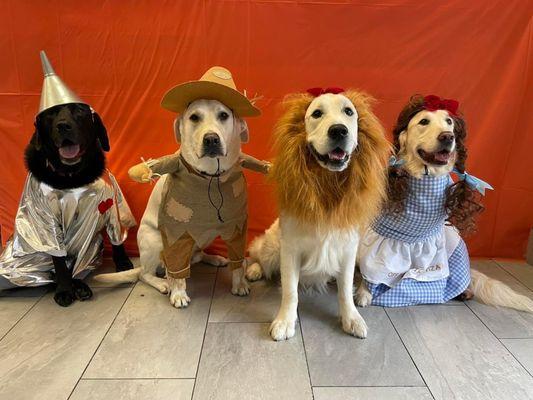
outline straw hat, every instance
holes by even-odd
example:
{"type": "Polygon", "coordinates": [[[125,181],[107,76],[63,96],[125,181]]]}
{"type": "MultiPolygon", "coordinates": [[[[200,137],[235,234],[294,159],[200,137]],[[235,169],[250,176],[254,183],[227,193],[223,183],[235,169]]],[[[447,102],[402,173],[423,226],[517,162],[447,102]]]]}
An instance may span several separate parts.
{"type": "Polygon", "coordinates": [[[229,107],[240,117],[250,117],[260,115],[260,110],[254,106],[248,98],[237,90],[230,71],[220,66],[214,66],[207,71],[199,80],[187,82],[176,86],[169,90],[164,96],[160,104],[164,108],[177,113],[182,113],[188,106],[192,102],[199,99],[217,100],[229,107]]]}
{"type": "Polygon", "coordinates": [[[51,64],[44,51],[40,51],[40,55],[44,77],[39,108],[37,115],[41,114],[44,111],[58,105],[75,103],[88,104],[83,100],[64,83],[55,72],[51,64]]]}

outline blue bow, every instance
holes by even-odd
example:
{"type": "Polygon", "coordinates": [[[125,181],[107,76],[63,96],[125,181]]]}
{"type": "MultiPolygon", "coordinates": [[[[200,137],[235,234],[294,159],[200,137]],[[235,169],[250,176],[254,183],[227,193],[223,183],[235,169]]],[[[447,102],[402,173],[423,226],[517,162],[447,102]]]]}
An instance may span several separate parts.
{"type": "Polygon", "coordinates": [[[405,160],[398,158],[398,159],[393,155],[392,155],[389,160],[389,166],[394,167],[399,167],[405,164],[405,160]]]}
{"type": "Polygon", "coordinates": [[[477,190],[480,194],[485,195],[485,189],[494,190],[492,186],[486,182],[474,176],[467,174],[466,171],[463,173],[459,172],[455,167],[452,171],[458,176],[459,180],[464,180],[467,184],[469,186],[473,189],[477,190]]]}

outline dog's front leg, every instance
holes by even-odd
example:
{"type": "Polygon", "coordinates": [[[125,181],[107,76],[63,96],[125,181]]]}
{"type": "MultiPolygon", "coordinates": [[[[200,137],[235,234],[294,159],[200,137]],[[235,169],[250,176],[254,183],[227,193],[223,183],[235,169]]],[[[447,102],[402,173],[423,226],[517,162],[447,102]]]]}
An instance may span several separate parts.
{"type": "Polygon", "coordinates": [[[129,258],[126,252],[123,244],[118,245],[112,245],[112,256],[115,267],[117,272],[133,269],[133,264],[129,258]]]}
{"type": "Polygon", "coordinates": [[[174,307],[179,308],[183,308],[188,306],[191,300],[190,299],[186,292],[186,279],[174,278],[168,276],[167,279],[169,284],[170,296],[170,302],[174,307]]]}
{"type": "Polygon", "coordinates": [[[277,341],[289,339],[294,336],[297,317],[298,293],[298,287],[300,268],[299,262],[294,250],[283,244],[281,246],[281,254],[280,267],[282,291],[282,302],[277,316],[270,326],[270,334],[273,339],[277,341]]]}
{"type": "Polygon", "coordinates": [[[52,257],[54,266],[56,282],[56,287],[54,299],[57,304],[64,307],[71,305],[76,299],[83,301],[90,299],[93,295],[91,289],[83,281],[76,279],[72,279],[72,271],[67,267],[65,257],[56,257],[52,257]]]}
{"type": "Polygon", "coordinates": [[[344,331],[349,334],[357,337],[364,338],[367,336],[367,325],[355,306],[353,296],[353,285],[355,265],[355,250],[350,251],[343,265],[341,266],[341,270],[337,279],[339,308],[342,326],[344,331]]]}
{"type": "Polygon", "coordinates": [[[245,274],[245,266],[232,270],[232,287],[231,291],[233,295],[242,296],[247,296],[250,292],[250,287],[246,279],[245,274]]]}

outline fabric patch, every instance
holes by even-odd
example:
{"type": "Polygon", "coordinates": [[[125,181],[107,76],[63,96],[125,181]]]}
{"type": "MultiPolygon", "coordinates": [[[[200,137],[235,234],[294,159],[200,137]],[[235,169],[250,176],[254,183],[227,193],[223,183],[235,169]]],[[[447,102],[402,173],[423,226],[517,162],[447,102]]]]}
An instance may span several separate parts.
{"type": "Polygon", "coordinates": [[[100,213],[100,214],[104,214],[108,209],[112,207],[113,203],[113,199],[111,198],[109,198],[104,201],[101,201],[98,205],[98,209],[100,213]]]}
{"type": "Polygon", "coordinates": [[[180,222],[189,222],[193,214],[193,210],[176,201],[176,200],[171,198],[168,202],[166,206],[166,213],[170,216],[176,220],[180,222]]]}
{"type": "Polygon", "coordinates": [[[244,190],[244,181],[241,176],[240,178],[233,183],[232,186],[234,197],[237,197],[241,195],[244,190]]]}

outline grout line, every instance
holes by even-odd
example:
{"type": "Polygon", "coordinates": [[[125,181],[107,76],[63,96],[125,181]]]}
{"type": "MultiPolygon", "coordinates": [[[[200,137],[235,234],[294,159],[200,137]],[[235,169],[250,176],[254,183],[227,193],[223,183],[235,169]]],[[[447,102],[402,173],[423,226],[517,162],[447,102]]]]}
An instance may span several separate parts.
{"type": "Polygon", "coordinates": [[[196,370],[195,375],[192,393],[191,396],[191,400],[194,396],[200,364],[203,353],[206,334],[209,322],[210,314],[213,302],[217,284],[219,272],[220,267],[217,267],[215,277],[211,294],[211,299],[204,329],[204,331],[200,353],[196,370]]]}
{"type": "Polygon", "coordinates": [[[516,276],[503,267],[504,266],[497,261],[493,259],[490,259],[491,261],[497,265],[497,267],[505,272],[509,275],[523,287],[529,291],[529,292],[533,291],[531,288],[524,283],[520,281],[520,279],[516,276]]]}
{"type": "Polygon", "coordinates": [[[405,349],[417,371],[422,379],[425,385],[433,399],[435,399],[435,397],[432,392],[418,366],[412,356],[404,341],[393,322],[385,307],[382,307],[382,308],[387,316],[397,335],[405,349]]]}
{"type": "MultiPolygon", "coordinates": [[[[29,309],[22,315],[0,339],[0,342],[6,337],[31,310],[44,298],[47,293],[48,295],[48,291],[47,291],[39,297],[29,309]]],[[[2,297],[5,298],[9,298],[7,297],[2,297]]]]}
{"type": "Polygon", "coordinates": [[[428,387],[426,386],[420,386],[398,385],[357,385],[359,386],[351,385],[348,386],[344,385],[315,385],[317,386],[313,386],[313,388],[424,388],[428,389],[428,387]]]}
{"type": "Polygon", "coordinates": [[[525,371],[528,374],[533,378],[533,374],[526,368],[524,366],[517,358],[505,345],[489,327],[476,313],[467,303],[467,306],[470,311],[486,328],[498,341],[503,347],[518,363],[525,371]]]}
{"type": "Polygon", "coordinates": [[[154,377],[148,378],[142,377],[130,377],[126,378],[122,377],[116,377],[112,378],[81,378],[80,381],[113,381],[117,380],[121,381],[136,380],[194,380],[195,378],[170,377],[154,377]]]}
{"type": "Polygon", "coordinates": [[[130,297],[133,290],[137,285],[136,282],[130,289],[128,294],[117,312],[111,322],[109,326],[98,345],[92,355],[90,359],[87,363],[75,385],[73,387],[67,399],[68,400],[72,395],[79,383],[86,371],[102,344],[111,328],[112,328],[118,316],[126,303],[130,297]]]}
{"type": "Polygon", "coordinates": [[[309,381],[309,383],[311,390],[312,399],[314,400],[314,394],[312,382],[310,374],[310,370],[309,365],[305,343],[302,324],[303,326],[303,321],[300,314],[300,310],[298,308],[297,310],[298,322],[301,336],[304,353],[309,381]]]}

